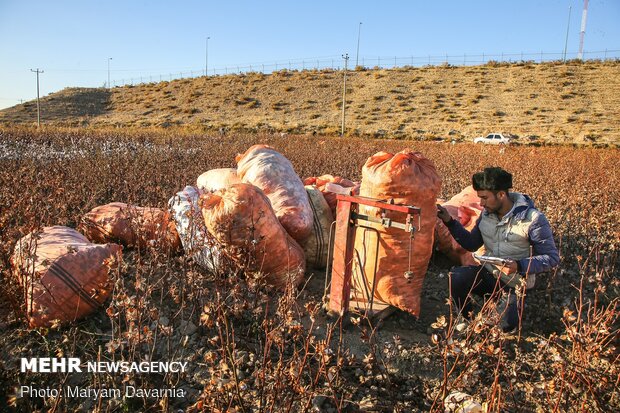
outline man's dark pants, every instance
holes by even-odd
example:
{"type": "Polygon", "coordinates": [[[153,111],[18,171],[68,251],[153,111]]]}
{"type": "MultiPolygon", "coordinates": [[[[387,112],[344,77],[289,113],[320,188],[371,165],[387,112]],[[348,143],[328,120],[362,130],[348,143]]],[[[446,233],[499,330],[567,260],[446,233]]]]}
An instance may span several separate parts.
{"type": "MultiPolygon", "coordinates": [[[[451,294],[461,312],[465,317],[469,317],[471,310],[471,300],[467,296],[471,293],[481,296],[498,292],[500,289],[513,295],[515,294],[514,289],[509,287],[500,281],[482,266],[464,266],[460,267],[453,267],[450,273],[451,281],[451,294]]],[[[507,326],[506,330],[511,330],[518,326],[519,317],[518,314],[517,300],[513,298],[509,303],[504,316],[507,326]]]]}

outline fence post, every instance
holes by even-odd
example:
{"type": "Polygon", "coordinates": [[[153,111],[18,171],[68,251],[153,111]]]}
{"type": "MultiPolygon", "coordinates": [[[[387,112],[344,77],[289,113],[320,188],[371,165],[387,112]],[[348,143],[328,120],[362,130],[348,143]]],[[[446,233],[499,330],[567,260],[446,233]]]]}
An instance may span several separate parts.
{"type": "Polygon", "coordinates": [[[605,50],[604,56],[604,60],[607,60],[607,47],[605,50]]]}
{"type": "Polygon", "coordinates": [[[262,66],[262,73],[265,73],[265,68],[263,63],[262,66]]]}
{"type": "Polygon", "coordinates": [[[466,55],[464,52],[464,57],[463,64],[465,67],[466,63],[466,55]]]}
{"type": "Polygon", "coordinates": [[[380,61],[380,56],[378,56],[378,64],[377,65],[380,69],[380,64],[381,66],[380,61]]]}
{"type": "Polygon", "coordinates": [[[541,54],[540,61],[542,64],[543,58],[543,52],[541,49],[541,54]]]}
{"type": "Polygon", "coordinates": [[[482,64],[485,64],[485,55],[483,51],[482,56],[482,64]]]}

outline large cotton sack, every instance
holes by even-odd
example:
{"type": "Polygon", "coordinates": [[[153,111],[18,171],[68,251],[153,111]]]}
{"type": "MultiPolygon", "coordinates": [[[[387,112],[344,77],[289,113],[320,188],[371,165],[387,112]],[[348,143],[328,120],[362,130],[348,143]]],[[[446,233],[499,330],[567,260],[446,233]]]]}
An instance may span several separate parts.
{"type": "MultiPolygon", "coordinates": [[[[360,196],[375,198],[386,200],[393,199],[395,204],[415,206],[421,208],[421,226],[415,233],[415,238],[411,242],[409,232],[395,228],[386,228],[379,224],[370,224],[378,233],[360,228],[356,232],[355,247],[360,259],[354,258],[354,284],[356,293],[372,290],[375,281],[374,301],[386,303],[418,316],[420,309],[420,298],[423,282],[433,247],[434,228],[436,224],[436,209],[435,202],[441,186],[441,180],[436,171],[434,164],[420,153],[407,150],[395,154],[380,152],[370,157],[363,167],[360,196]],[[406,271],[411,271],[410,277],[405,277],[406,271]]],[[[376,208],[360,206],[360,214],[381,218],[380,211],[376,208]]],[[[405,222],[405,213],[387,212],[385,217],[400,222],[405,222]]],[[[370,293],[361,299],[370,300],[370,293]]]]}
{"type": "Polygon", "coordinates": [[[83,318],[99,308],[110,295],[113,285],[109,278],[109,273],[116,267],[118,260],[122,259],[121,253],[122,247],[116,244],[93,244],[80,233],[70,228],[61,226],[43,227],[42,232],[29,234],[19,240],[14,250],[11,260],[14,273],[23,288],[30,327],[51,327],[56,319],[61,323],[71,322],[83,318]]]}
{"type": "Polygon", "coordinates": [[[304,179],[304,185],[312,185],[322,192],[325,199],[331,210],[334,217],[336,216],[337,198],[337,194],[356,195],[359,193],[359,188],[360,184],[338,176],[335,176],[327,174],[317,177],[311,177],[304,179]]]}
{"type": "MultiPolygon", "coordinates": [[[[468,186],[458,194],[453,197],[447,202],[438,202],[448,210],[453,219],[457,219],[469,232],[473,229],[483,209],[480,205],[477,193],[472,186],[468,186]]],[[[464,266],[478,264],[473,258],[471,253],[460,246],[457,241],[453,238],[445,224],[437,217],[437,222],[435,236],[435,241],[436,249],[445,255],[456,264],[464,266]]]]}
{"type": "Polygon", "coordinates": [[[309,198],[313,213],[313,229],[303,248],[306,259],[307,266],[317,269],[325,269],[329,253],[328,249],[329,243],[330,228],[334,219],[330,208],[320,191],[312,186],[306,186],[306,190],[309,198]]]}
{"type": "Polygon", "coordinates": [[[213,192],[227,187],[233,184],[241,182],[237,174],[237,170],[233,168],[221,168],[219,169],[213,169],[203,173],[197,179],[197,187],[204,192],[213,192]]]}
{"type": "Polygon", "coordinates": [[[305,270],[305,257],[302,249],[280,224],[266,195],[257,187],[250,184],[242,183],[211,193],[206,193],[201,196],[200,203],[206,226],[210,234],[214,236],[222,247],[222,252],[240,267],[252,272],[264,274],[267,283],[283,290],[291,283],[296,287],[302,282],[305,270]]]}
{"type": "Polygon", "coordinates": [[[290,161],[274,149],[266,145],[254,145],[243,154],[237,155],[236,160],[238,165],[237,174],[242,181],[256,186],[262,190],[269,199],[279,221],[289,234],[302,246],[312,231],[313,220],[312,212],[303,183],[294,170],[290,161]]]}
{"type": "Polygon", "coordinates": [[[125,246],[144,248],[148,245],[167,252],[177,252],[180,248],[180,239],[169,212],[159,208],[141,207],[119,202],[115,202],[96,207],[83,217],[78,229],[84,233],[89,240],[99,243],[112,242],[118,242],[125,246]]]}
{"type": "Polygon", "coordinates": [[[206,228],[201,210],[198,204],[201,193],[197,188],[190,186],[186,186],[183,190],[178,192],[170,199],[168,204],[185,253],[189,256],[200,266],[212,272],[218,268],[220,260],[220,254],[215,239],[208,232],[206,228]]]}
{"type": "MultiPolygon", "coordinates": [[[[482,212],[483,208],[480,204],[480,199],[477,194],[477,191],[472,187],[474,186],[469,185],[460,192],[452,197],[449,201],[445,202],[445,205],[448,205],[460,207],[467,207],[482,212]]],[[[472,215],[472,214],[468,212],[463,214],[459,214],[459,220],[462,216],[467,222],[472,215]]]]}

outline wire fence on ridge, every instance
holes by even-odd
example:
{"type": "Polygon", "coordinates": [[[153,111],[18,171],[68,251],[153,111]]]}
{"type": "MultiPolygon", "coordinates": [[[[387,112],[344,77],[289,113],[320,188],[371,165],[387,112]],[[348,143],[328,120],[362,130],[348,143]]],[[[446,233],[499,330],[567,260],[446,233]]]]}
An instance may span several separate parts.
{"type": "MultiPolygon", "coordinates": [[[[403,67],[416,67],[449,65],[454,66],[474,66],[495,63],[510,63],[531,62],[538,63],[558,61],[568,61],[579,58],[577,52],[541,52],[529,52],[489,54],[468,54],[452,55],[448,54],[420,56],[379,56],[375,57],[361,56],[357,59],[359,67],[388,69],[403,67]]],[[[217,66],[207,68],[209,76],[218,76],[232,74],[255,73],[262,73],[267,74],[284,70],[291,71],[320,70],[341,70],[343,66],[343,59],[339,56],[326,56],[328,57],[283,60],[272,62],[247,63],[235,65],[217,66]]],[[[162,73],[144,73],[140,75],[110,81],[112,87],[152,83],[205,76],[206,72],[205,68],[196,70],[162,73]]],[[[583,52],[583,61],[596,60],[607,61],[620,59],[620,49],[583,52]]]]}

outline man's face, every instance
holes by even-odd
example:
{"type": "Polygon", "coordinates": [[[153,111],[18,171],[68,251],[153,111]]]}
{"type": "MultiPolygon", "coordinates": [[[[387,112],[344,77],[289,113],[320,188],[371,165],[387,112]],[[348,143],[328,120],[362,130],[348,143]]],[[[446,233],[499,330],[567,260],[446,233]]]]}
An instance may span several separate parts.
{"type": "Polygon", "coordinates": [[[501,199],[497,196],[503,193],[499,191],[497,195],[490,191],[486,190],[480,190],[476,192],[480,200],[480,205],[485,208],[488,213],[497,213],[501,206],[501,199]]]}

